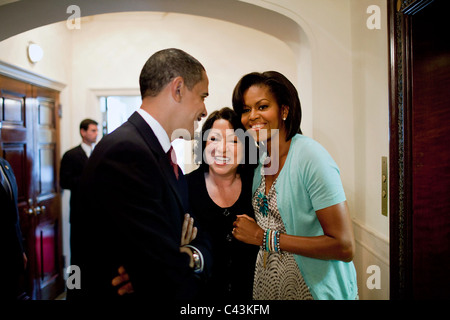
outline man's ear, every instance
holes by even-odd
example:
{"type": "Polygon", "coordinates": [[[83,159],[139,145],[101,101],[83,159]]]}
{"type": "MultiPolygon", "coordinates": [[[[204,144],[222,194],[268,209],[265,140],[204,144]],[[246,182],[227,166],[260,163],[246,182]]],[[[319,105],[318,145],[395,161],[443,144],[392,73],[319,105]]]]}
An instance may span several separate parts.
{"type": "Polygon", "coordinates": [[[171,85],[171,91],[173,99],[177,102],[181,102],[182,95],[184,87],[184,80],[183,78],[179,76],[172,80],[171,85]]]}

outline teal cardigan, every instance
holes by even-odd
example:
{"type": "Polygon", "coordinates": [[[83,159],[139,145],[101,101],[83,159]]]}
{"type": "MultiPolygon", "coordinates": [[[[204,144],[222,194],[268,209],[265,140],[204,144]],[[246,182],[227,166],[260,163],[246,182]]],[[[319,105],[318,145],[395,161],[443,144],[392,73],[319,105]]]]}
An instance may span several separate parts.
{"type": "MultiPolygon", "coordinates": [[[[342,202],[346,200],[337,165],[327,151],[317,142],[303,135],[298,134],[293,137],[285,163],[277,179],[275,187],[277,198],[277,205],[286,229],[287,234],[310,237],[319,236],[324,234],[315,212],[319,210],[342,202]]],[[[309,288],[312,295],[316,300],[333,299],[339,300],[356,299],[357,291],[356,273],[353,263],[334,260],[323,260],[306,257],[299,255],[293,255],[296,261],[304,279],[309,288]]],[[[253,194],[261,183],[261,162],[255,172],[253,183],[253,194]]]]}

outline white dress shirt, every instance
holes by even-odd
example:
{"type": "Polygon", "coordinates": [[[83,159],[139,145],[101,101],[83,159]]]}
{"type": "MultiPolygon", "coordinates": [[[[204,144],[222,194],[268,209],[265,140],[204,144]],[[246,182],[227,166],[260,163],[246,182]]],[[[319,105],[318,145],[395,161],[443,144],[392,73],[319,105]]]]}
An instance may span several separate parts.
{"type": "Polygon", "coordinates": [[[82,141],[81,146],[82,148],[86,154],[88,158],[89,158],[94,148],[95,144],[92,144],[92,146],[89,145],[83,142],[82,141]]]}
{"type": "Polygon", "coordinates": [[[144,119],[150,127],[154,133],[163,149],[165,153],[167,153],[171,147],[171,143],[169,137],[167,133],[156,119],[155,119],[147,112],[141,108],[140,107],[137,111],[144,119]]]}

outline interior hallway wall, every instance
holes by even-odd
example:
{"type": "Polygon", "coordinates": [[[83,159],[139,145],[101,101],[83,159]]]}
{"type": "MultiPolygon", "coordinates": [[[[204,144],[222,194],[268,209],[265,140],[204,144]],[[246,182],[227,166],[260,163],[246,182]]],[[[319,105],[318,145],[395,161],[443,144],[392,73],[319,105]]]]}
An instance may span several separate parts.
{"type": "MultiPolygon", "coordinates": [[[[71,105],[71,97],[72,87],[71,83],[72,71],[72,39],[71,35],[67,30],[65,23],[57,23],[38,28],[22,33],[0,42],[0,61],[4,62],[25,70],[32,72],[41,76],[61,83],[65,85],[60,94],[60,103],[62,107],[62,117],[60,121],[61,132],[60,137],[61,146],[60,151],[63,152],[80,141],[80,135],[75,141],[70,133],[76,131],[79,124],[73,122],[70,115],[71,105]],[[30,41],[37,44],[44,50],[44,57],[40,62],[35,64],[31,63],[27,56],[27,48],[30,41]]],[[[69,266],[69,203],[70,191],[66,191],[62,193],[62,226],[63,248],[63,255],[65,255],[65,265],[69,266]]]]}
{"type": "Polygon", "coordinates": [[[356,253],[354,261],[358,277],[359,295],[361,299],[389,299],[389,218],[381,214],[381,156],[389,156],[389,144],[388,67],[389,60],[388,45],[387,0],[263,0],[244,0],[246,1],[282,13],[295,21],[304,29],[310,43],[312,76],[312,116],[313,120],[312,137],[324,145],[339,165],[353,221],[356,243],[356,253]],[[379,281],[379,288],[368,288],[367,283],[375,275],[379,281]],[[380,25],[379,29],[370,29],[367,24],[373,23],[373,18],[379,19],[380,25]]]}
{"type": "Polygon", "coordinates": [[[352,72],[353,84],[354,124],[355,125],[353,142],[355,146],[355,188],[359,191],[353,205],[357,214],[354,218],[354,226],[357,249],[355,260],[355,264],[359,270],[358,279],[361,297],[373,299],[389,299],[389,211],[387,216],[382,215],[381,199],[382,165],[382,156],[389,157],[389,73],[388,44],[387,5],[386,0],[351,0],[351,20],[353,68],[352,72]],[[380,9],[380,29],[371,29],[367,27],[367,21],[375,12],[367,13],[368,8],[375,5],[380,9]],[[370,289],[366,284],[367,279],[374,273],[380,271],[380,287],[370,289]]]}
{"type": "MultiPolygon", "coordinates": [[[[205,103],[209,113],[224,106],[231,107],[231,96],[234,86],[243,74],[253,71],[278,70],[283,73],[295,83],[298,75],[292,67],[296,64],[295,56],[288,46],[278,39],[258,31],[220,20],[176,13],[134,12],[130,13],[106,14],[87,17],[81,20],[81,29],[73,33],[73,50],[72,105],[80,107],[72,110],[74,118],[83,115],[97,119],[101,119],[96,95],[100,92],[136,92],[139,96],[139,73],[150,54],[163,48],[177,47],[195,56],[206,68],[209,80],[209,95],[205,103]]],[[[188,172],[192,169],[190,156],[187,151],[184,163],[188,172]]]]}
{"type": "MultiPolygon", "coordinates": [[[[282,72],[293,82],[297,82],[296,61],[292,50],[282,41],[259,31],[223,21],[202,17],[173,13],[142,12],[95,15],[82,18],[80,30],[69,30],[63,21],[29,31],[0,42],[0,60],[67,84],[61,95],[62,112],[61,127],[61,154],[80,143],[80,139],[78,126],[81,120],[87,117],[95,119],[101,124],[99,94],[139,94],[139,74],[144,63],[152,53],[164,48],[173,47],[181,48],[201,61],[207,71],[210,83],[209,88],[210,95],[205,102],[209,113],[224,106],[231,106],[231,96],[234,86],[243,74],[254,71],[276,70],[282,72]],[[26,55],[26,48],[29,42],[35,42],[43,48],[44,54],[43,60],[35,64],[30,63],[26,55]]],[[[66,190],[63,194],[63,234],[69,235],[69,202],[70,191],[66,190]]],[[[70,252],[68,242],[68,236],[64,236],[64,253],[66,257],[66,265],[70,265],[70,252]]],[[[192,170],[194,166],[186,165],[187,171],[192,170]]],[[[191,143],[186,143],[186,150],[192,147],[191,143]]],[[[190,164],[188,155],[185,160],[190,164]]]]}

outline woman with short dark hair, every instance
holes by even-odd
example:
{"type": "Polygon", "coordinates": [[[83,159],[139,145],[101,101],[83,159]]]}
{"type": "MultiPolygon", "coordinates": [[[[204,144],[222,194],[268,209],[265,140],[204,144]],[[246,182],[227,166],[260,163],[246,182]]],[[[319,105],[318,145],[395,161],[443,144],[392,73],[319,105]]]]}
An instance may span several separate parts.
{"type": "Polygon", "coordinates": [[[192,213],[200,229],[207,233],[212,243],[211,249],[213,260],[211,275],[202,294],[202,299],[220,301],[224,299],[231,299],[250,300],[252,296],[253,277],[257,248],[237,240],[232,235],[233,223],[238,215],[245,214],[253,216],[253,209],[251,205],[251,184],[255,165],[247,165],[243,159],[246,141],[244,135],[235,132],[243,129],[240,119],[232,109],[226,108],[212,112],[203,125],[201,138],[196,147],[200,149],[195,153],[202,158],[197,160],[201,163],[198,169],[186,175],[189,192],[189,201],[192,213]]]}

